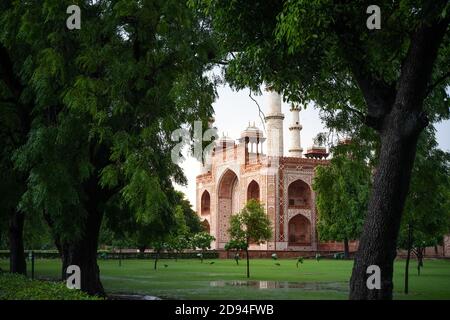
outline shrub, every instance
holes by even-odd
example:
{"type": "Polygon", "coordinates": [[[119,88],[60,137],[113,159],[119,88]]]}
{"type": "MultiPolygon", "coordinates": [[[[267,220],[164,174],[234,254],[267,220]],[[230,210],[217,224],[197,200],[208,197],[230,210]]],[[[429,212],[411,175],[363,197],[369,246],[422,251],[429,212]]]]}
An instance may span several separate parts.
{"type": "Polygon", "coordinates": [[[67,288],[64,282],[53,282],[34,280],[29,279],[21,275],[6,273],[0,273],[0,300],[101,300],[101,298],[87,295],[79,290],[72,290],[67,288]]]}
{"type": "Polygon", "coordinates": [[[303,257],[298,257],[297,260],[297,264],[296,262],[297,269],[299,266],[299,264],[303,264],[303,259],[304,261],[303,257]]]}

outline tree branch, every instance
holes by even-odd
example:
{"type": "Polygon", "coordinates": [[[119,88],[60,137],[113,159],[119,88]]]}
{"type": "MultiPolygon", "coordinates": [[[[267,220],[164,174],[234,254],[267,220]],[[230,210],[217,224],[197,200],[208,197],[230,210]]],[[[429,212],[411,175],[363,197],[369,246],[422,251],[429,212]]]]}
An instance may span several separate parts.
{"type": "Polygon", "coordinates": [[[0,43],[0,69],[3,81],[6,85],[17,102],[19,100],[23,87],[19,80],[15,76],[13,69],[13,64],[10,58],[10,56],[6,48],[0,43]]]}
{"type": "Polygon", "coordinates": [[[443,82],[448,78],[450,77],[450,71],[445,74],[437,79],[433,84],[429,85],[427,89],[426,96],[428,96],[437,86],[443,82]]]}
{"type": "Polygon", "coordinates": [[[250,91],[249,89],[249,95],[250,99],[252,99],[254,101],[258,108],[259,116],[261,120],[263,126],[264,132],[265,130],[265,122],[264,120],[265,116],[260,106],[257,101],[253,98],[252,93],[251,89],[250,91]]]}
{"type": "Polygon", "coordinates": [[[410,111],[420,112],[424,103],[422,103],[426,96],[428,85],[437,56],[439,48],[448,27],[450,21],[450,17],[430,24],[424,22],[412,36],[410,47],[402,65],[401,73],[398,83],[398,90],[395,103],[398,107],[407,109],[410,111]]]}
{"type": "Polygon", "coordinates": [[[356,83],[360,89],[366,102],[367,108],[366,124],[378,130],[383,118],[390,110],[395,98],[395,85],[386,82],[380,79],[375,78],[367,67],[369,63],[363,58],[367,56],[360,35],[350,28],[350,24],[345,20],[349,18],[344,15],[337,15],[333,27],[339,40],[342,54],[356,83]]]}

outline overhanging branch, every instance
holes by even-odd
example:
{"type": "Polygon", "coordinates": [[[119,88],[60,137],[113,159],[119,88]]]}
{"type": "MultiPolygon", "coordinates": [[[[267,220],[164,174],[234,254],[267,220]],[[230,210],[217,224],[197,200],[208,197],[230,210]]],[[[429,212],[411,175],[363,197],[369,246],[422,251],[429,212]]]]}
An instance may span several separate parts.
{"type": "Polygon", "coordinates": [[[437,79],[433,84],[429,85],[427,89],[426,96],[428,96],[436,87],[442,83],[448,78],[450,77],[450,71],[445,74],[437,79]]]}

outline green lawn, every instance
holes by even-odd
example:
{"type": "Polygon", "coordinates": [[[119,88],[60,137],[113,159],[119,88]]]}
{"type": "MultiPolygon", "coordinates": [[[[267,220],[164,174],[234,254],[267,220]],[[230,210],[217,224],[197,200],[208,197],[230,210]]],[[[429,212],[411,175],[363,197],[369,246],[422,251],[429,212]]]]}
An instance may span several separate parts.
{"type": "MultiPolygon", "coordinates": [[[[117,260],[99,261],[103,285],[108,293],[128,293],[152,295],[174,299],[347,299],[348,291],[348,280],[350,276],[353,262],[337,260],[307,260],[297,269],[295,260],[281,260],[255,259],[251,262],[251,283],[246,282],[244,260],[237,267],[234,260],[209,260],[201,264],[199,260],[161,260],[157,271],[153,271],[153,260],[124,260],[119,268],[117,260]],[[280,266],[275,265],[276,261],[280,266]]],[[[410,294],[406,296],[402,292],[405,260],[400,260],[395,263],[395,299],[450,299],[450,260],[425,260],[421,276],[417,276],[415,260],[410,267],[410,294]]],[[[60,262],[56,260],[36,260],[36,277],[41,278],[57,278],[60,273],[60,262]]],[[[0,259],[0,267],[7,270],[8,261],[0,259]]]]}

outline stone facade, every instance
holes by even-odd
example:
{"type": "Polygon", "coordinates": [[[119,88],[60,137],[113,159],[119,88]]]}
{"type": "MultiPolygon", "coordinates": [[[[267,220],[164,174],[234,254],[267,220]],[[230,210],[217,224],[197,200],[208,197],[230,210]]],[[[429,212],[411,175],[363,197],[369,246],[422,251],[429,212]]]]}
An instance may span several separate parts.
{"type": "MultiPolygon", "coordinates": [[[[300,107],[292,104],[289,131],[289,157],[283,155],[283,122],[285,117],[281,110],[281,97],[275,92],[268,90],[267,104],[265,121],[266,125],[267,139],[261,130],[250,124],[237,141],[228,137],[220,138],[211,152],[206,155],[201,174],[196,178],[196,206],[204,227],[216,239],[212,246],[213,249],[221,250],[229,240],[228,230],[230,216],[240,211],[249,199],[258,199],[263,205],[273,228],[273,238],[265,244],[250,246],[251,254],[257,256],[266,255],[271,252],[282,252],[286,255],[296,252],[332,252],[345,250],[342,242],[319,242],[316,229],[317,215],[315,200],[315,194],[312,189],[312,183],[317,166],[328,164],[326,149],[318,147],[309,147],[304,154],[301,145],[300,132],[302,128],[300,121],[300,107]],[[263,153],[265,147],[268,153],[263,153]]],[[[450,257],[450,235],[445,237],[443,246],[436,248],[427,248],[426,255],[450,257]]],[[[351,252],[357,251],[358,241],[350,241],[349,246],[351,252]]]]}
{"type": "Polygon", "coordinates": [[[313,157],[303,158],[300,137],[301,126],[299,116],[300,108],[295,106],[291,107],[292,116],[290,150],[289,157],[283,156],[283,124],[284,116],[281,111],[281,98],[276,92],[269,92],[268,101],[268,111],[266,115],[267,143],[262,131],[253,125],[244,130],[237,141],[228,137],[223,137],[217,141],[215,148],[206,157],[207,161],[202,169],[202,174],[197,177],[196,191],[197,197],[196,207],[205,227],[216,240],[213,244],[214,249],[223,249],[229,238],[228,232],[230,216],[240,211],[249,199],[258,199],[263,205],[273,228],[273,239],[265,244],[251,245],[250,250],[299,251],[316,251],[320,249],[316,227],[317,218],[314,193],[311,186],[314,176],[316,167],[327,163],[325,150],[318,148],[313,157]],[[263,151],[263,146],[267,146],[267,155],[263,151]]]}
{"type": "Polygon", "coordinates": [[[213,248],[222,249],[229,238],[227,233],[230,216],[240,211],[248,200],[252,198],[257,199],[263,204],[274,229],[274,238],[269,242],[260,246],[252,245],[251,249],[272,250],[303,250],[308,251],[317,250],[318,246],[316,230],[316,219],[315,196],[311,186],[316,166],[327,164],[326,160],[287,157],[271,158],[264,155],[250,155],[247,159],[254,158],[255,162],[245,161],[247,148],[244,143],[229,146],[222,150],[215,150],[211,159],[211,171],[197,177],[197,207],[202,220],[206,220],[211,234],[216,238],[213,248]]]}

